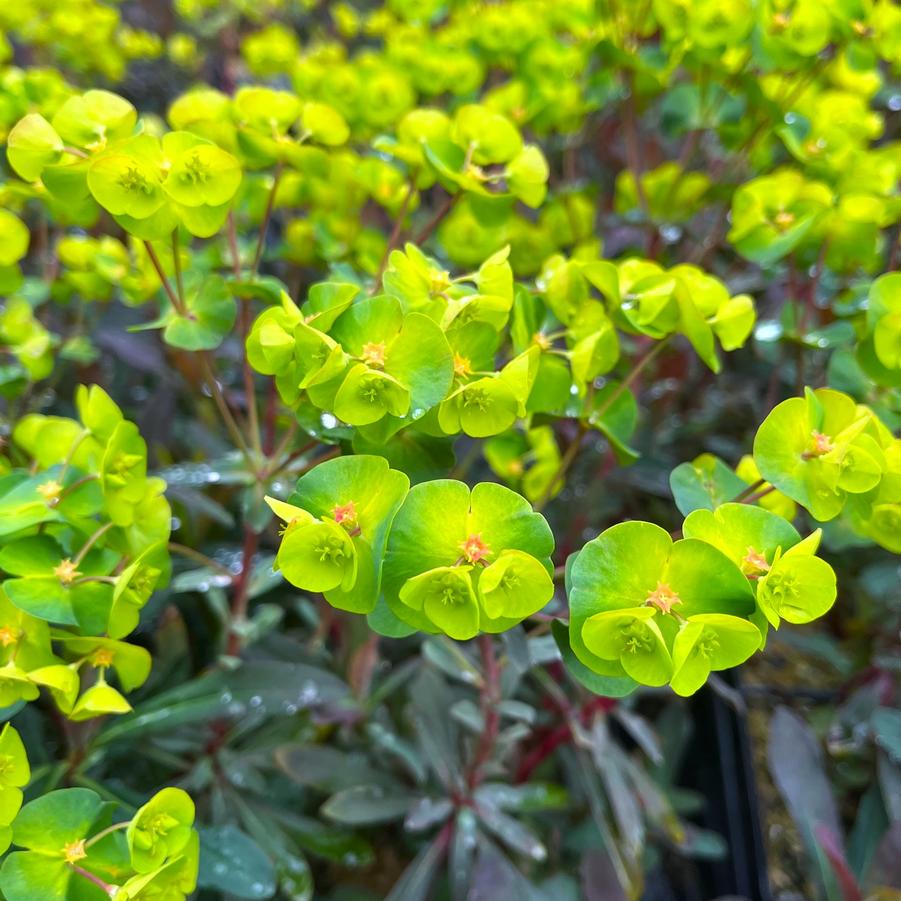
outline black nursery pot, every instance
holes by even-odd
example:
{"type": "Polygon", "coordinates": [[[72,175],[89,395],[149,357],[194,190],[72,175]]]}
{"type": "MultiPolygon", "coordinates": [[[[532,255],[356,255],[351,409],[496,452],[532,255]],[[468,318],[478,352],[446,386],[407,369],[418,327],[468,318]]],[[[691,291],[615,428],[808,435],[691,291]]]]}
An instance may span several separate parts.
{"type": "MultiPolygon", "coordinates": [[[[703,807],[693,819],[698,826],[719,833],[728,844],[728,852],[722,860],[669,860],[657,872],[650,874],[643,901],[706,901],[726,897],[751,901],[772,901],[765,854],[759,803],[746,718],[708,685],[691,698],[688,710],[693,720],[693,729],[677,784],[700,794],[704,800],[703,807]]],[[[720,675],[724,682],[735,690],[739,683],[737,673],[731,671],[720,675]]]]}

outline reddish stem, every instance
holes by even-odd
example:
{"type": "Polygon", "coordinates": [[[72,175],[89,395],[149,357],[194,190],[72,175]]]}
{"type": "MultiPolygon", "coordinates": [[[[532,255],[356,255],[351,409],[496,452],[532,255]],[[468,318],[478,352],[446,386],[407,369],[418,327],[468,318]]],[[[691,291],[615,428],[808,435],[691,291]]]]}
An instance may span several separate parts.
{"type": "Polygon", "coordinates": [[[482,770],[490,757],[499,731],[500,717],[498,706],[500,699],[500,670],[495,652],[493,640],[490,634],[484,633],[479,636],[479,644],[482,660],[484,679],[481,694],[481,703],[484,726],[469,772],[468,784],[471,790],[477,787],[481,781],[482,770]]]}
{"type": "Polygon", "coordinates": [[[235,628],[235,624],[246,619],[249,599],[248,594],[253,558],[258,548],[259,542],[259,535],[245,522],[241,569],[233,584],[233,596],[231,608],[232,627],[228,639],[228,655],[236,656],[241,651],[241,636],[235,628]]]}
{"type": "MultiPolygon", "coordinates": [[[[559,747],[568,743],[573,738],[569,721],[565,721],[546,733],[532,750],[522,758],[517,768],[514,778],[514,783],[522,783],[528,781],[534,771],[559,747]]],[[[618,704],[615,699],[597,696],[586,701],[579,712],[579,717],[582,723],[587,725],[592,715],[598,711],[609,712],[618,704]]],[[[562,716],[567,716],[568,711],[560,711],[562,716]]]]}
{"type": "Polygon", "coordinates": [[[99,877],[83,868],[71,863],[68,865],[75,873],[91,882],[103,891],[110,897],[117,887],[107,883],[99,877]]]}

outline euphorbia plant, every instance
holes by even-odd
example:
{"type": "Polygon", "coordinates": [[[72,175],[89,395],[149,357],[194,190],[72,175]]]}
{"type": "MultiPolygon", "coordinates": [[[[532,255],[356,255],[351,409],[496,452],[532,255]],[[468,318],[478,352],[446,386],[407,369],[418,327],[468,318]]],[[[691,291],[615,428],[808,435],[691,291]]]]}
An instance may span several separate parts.
{"type": "Polygon", "coordinates": [[[897,14],[890,3],[656,1],[601,10],[588,3],[391,3],[378,7],[180,2],[168,41],[130,28],[102,4],[64,2],[65,36],[54,43],[31,3],[0,16],[16,44],[64,67],[66,78],[32,66],[0,71],[0,125],[10,171],[0,190],[0,393],[11,405],[0,464],[0,705],[30,725],[50,699],[66,760],[43,759],[32,800],[17,813],[28,772],[15,730],[0,736],[12,851],[0,873],[0,891],[12,901],[55,898],[178,899],[193,890],[203,843],[202,884],[241,897],[312,897],[312,876],[300,848],[325,857],[348,836],[320,835],[282,778],[327,790],[321,817],[350,825],[404,818],[408,832],[436,831],[396,888],[394,898],[427,893],[441,858],[449,857],[448,894],[471,894],[474,847],[508,895],[522,894],[519,870],[492,857],[495,839],[533,863],[548,854],[527,824],[529,811],[565,808],[563,788],[504,784],[543,765],[562,744],[620,885],[640,894],[643,816],[683,850],[689,845],[671,800],[609,740],[601,713],[643,686],[686,697],[764,649],[774,630],[826,616],[843,587],[830,563],[849,545],[901,551],[899,287],[894,269],[899,215],[897,142],[874,143],[883,128],[882,93],[897,57],[897,14]],[[415,685],[466,731],[459,742],[413,703],[415,742],[396,734],[386,699],[409,672],[383,678],[379,663],[414,653],[476,694],[460,698],[425,665],[415,685]],[[737,370],[758,380],[729,433],[710,436],[703,417],[669,449],[671,404],[713,397],[737,370]],[[165,54],[193,88],[138,105],[131,81],[98,89],[85,72],[116,80],[128,60],[165,54]],[[104,769],[125,735],[180,787],[165,788],[126,819],[149,792],[104,769]],[[679,517],[652,497],[666,488],[659,471],[625,502],[626,468],[649,450],[669,470],[684,446],[692,458],[669,475],[679,517]],[[611,789],[618,844],[594,785],[617,761],[642,805],[632,814],[621,786],[611,789]],[[320,742],[337,755],[363,735],[404,773],[386,772],[347,750],[344,765],[322,765],[320,742]],[[151,676],[151,645],[170,691],[129,702],[151,676]],[[164,385],[144,411],[144,377],[111,362],[114,352],[164,385]],[[351,688],[321,675],[323,647],[339,656],[351,688]],[[209,828],[199,840],[185,788],[195,794],[209,828]],[[172,553],[193,561],[168,588],[172,553]],[[232,857],[259,865],[244,886],[232,857]],[[222,68],[204,84],[203,48],[222,68]],[[749,346],[771,367],[761,386],[749,346]],[[581,482],[572,472],[600,458],[600,468],[581,482]],[[263,726],[276,706],[288,725],[263,726]],[[190,591],[202,604],[169,604],[190,591]],[[215,546],[217,530],[241,548],[215,546]]]}

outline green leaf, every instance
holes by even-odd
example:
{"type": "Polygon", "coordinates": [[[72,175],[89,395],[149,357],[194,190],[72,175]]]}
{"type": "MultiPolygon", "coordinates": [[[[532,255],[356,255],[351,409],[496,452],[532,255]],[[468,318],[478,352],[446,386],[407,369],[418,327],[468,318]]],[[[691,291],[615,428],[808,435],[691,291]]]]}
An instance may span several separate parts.
{"type": "Polygon", "coordinates": [[[359,785],[341,791],[329,798],[319,810],[322,815],[339,823],[356,826],[363,826],[395,821],[403,818],[416,799],[416,796],[396,791],[387,792],[381,785],[359,785]]]}
{"type": "Polygon", "coordinates": [[[11,266],[27,254],[29,243],[29,232],[27,227],[17,216],[6,210],[0,209],[0,266],[11,266]]]}
{"type": "Polygon", "coordinates": [[[186,315],[182,316],[173,310],[165,317],[164,340],[172,346],[187,350],[211,350],[217,348],[232,329],[237,315],[237,305],[224,279],[217,275],[209,275],[194,289],[186,287],[186,315]]]}
{"type": "Polygon", "coordinates": [[[0,871],[0,882],[3,886],[4,896],[9,901],[67,901],[71,881],[75,876],[62,859],[54,860],[45,855],[32,852],[14,852],[7,856],[0,871]]]}
{"type": "Polygon", "coordinates": [[[277,885],[275,867],[256,842],[232,824],[218,827],[208,827],[200,830],[201,862],[197,881],[202,888],[217,890],[234,897],[250,900],[271,898],[275,893],[277,885]]]}
{"type": "Polygon", "coordinates": [[[681,513],[685,516],[699,509],[713,510],[738,496],[747,487],[747,483],[736,475],[721,459],[711,454],[702,454],[689,463],[683,463],[672,470],[669,481],[676,505],[681,513]]]}

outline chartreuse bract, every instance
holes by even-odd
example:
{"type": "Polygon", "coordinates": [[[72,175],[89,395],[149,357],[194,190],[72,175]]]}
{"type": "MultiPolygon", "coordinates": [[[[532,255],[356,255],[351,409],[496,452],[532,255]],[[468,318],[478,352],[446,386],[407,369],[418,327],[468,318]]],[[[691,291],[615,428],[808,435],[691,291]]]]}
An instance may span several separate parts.
{"type": "Polygon", "coordinates": [[[18,452],[32,461],[30,467],[11,468],[0,481],[0,693],[4,706],[35,699],[44,688],[64,714],[75,720],[132,709],[118,689],[107,683],[111,673],[126,693],[142,685],[150,671],[150,656],[144,648],[121,641],[137,626],[140,611],[155,588],[166,582],[169,566],[167,549],[171,515],[162,480],[147,475],[146,445],[136,429],[100,387],[81,387],[76,394],[77,420],[34,414],[21,418],[11,437],[18,452]]]}
{"type": "Polygon", "coordinates": [[[379,597],[386,541],[392,521],[409,487],[408,476],[390,468],[382,457],[355,455],[324,462],[298,480],[296,489],[287,502],[268,498],[269,505],[284,524],[276,565],[288,582],[300,588],[323,593],[327,601],[337,608],[357,613],[371,613],[379,597]]]}
{"type": "Polygon", "coordinates": [[[744,504],[726,503],[712,511],[704,509],[695,510],[686,517],[683,527],[684,536],[707,542],[725,554],[745,575],[754,590],[759,610],[772,626],[778,627],[782,619],[790,623],[807,623],[825,614],[836,600],[836,576],[831,566],[816,555],[822,534],[818,529],[802,540],[795,528],[784,518],[763,508],[744,504]]]}
{"type": "Polygon", "coordinates": [[[193,800],[180,788],[162,788],[128,820],[118,816],[117,804],[104,801],[95,791],[83,787],[51,791],[22,806],[21,788],[29,779],[29,766],[19,734],[7,724],[0,736],[0,802],[5,842],[14,848],[4,859],[0,875],[7,901],[54,901],[71,897],[120,901],[182,901],[196,889],[199,863],[199,836],[193,825],[195,812],[193,800]]]}
{"type": "Polygon", "coordinates": [[[705,682],[710,672],[734,666],[746,660],[761,644],[761,632],[750,618],[755,611],[754,594],[748,580],[737,565],[712,544],[691,537],[675,541],[662,528],[638,521],[617,524],[586,544],[569,567],[570,645],[579,660],[600,676],[625,677],[645,685],[670,685],[678,694],[691,694],[705,682]]]}
{"type": "Polygon", "coordinates": [[[777,405],[760,426],[754,441],[754,461],[762,477],[790,498],[807,509],[816,521],[829,521],[844,513],[853,529],[892,550],[899,546],[897,527],[901,501],[901,442],[869,407],[858,403],[849,395],[830,389],[807,390],[804,397],[792,398],[777,405]]]}
{"type": "Polygon", "coordinates": [[[388,607],[397,619],[425,632],[443,632],[456,639],[472,638],[480,632],[502,632],[544,607],[553,595],[551,556],[554,544],[549,526],[527,501],[509,489],[493,483],[479,483],[471,489],[464,483],[452,480],[437,480],[412,487],[396,515],[389,535],[381,584],[388,607]]]}
{"type": "Polygon", "coordinates": [[[289,503],[269,499],[271,507],[286,524],[276,562],[288,582],[310,591],[321,591],[332,606],[358,613],[374,613],[373,625],[381,630],[443,632],[462,641],[481,632],[501,632],[541,609],[553,595],[550,558],[554,542],[546,521],[520,496],[499,484],[481,483],[471,490],[462,482],[441,479],[409,488],[409,480],[379,457],[359,455],[323,463],[301,478],[289,503]]]}
{"type": "MultiPolygon", "coordinates": [[[[901,283],[896,268],[901,158],[888,118],[901,42],[897,4],[790,0],[668,0],[619,4],[615,16],[585,2],[318,4],[176,1],[173,33],[165,40],[125,24],[112,3],[23,0],[0,9],[0,127],[11,177],[0,186],[0,394],[23,410],[42,409],[74,366],[109,363],[93,334],[107,334],[107,306],[160,304],[156,314],[127,310],[131,330],[159,330],[168,371],[205,382],[243,459],[245,540],[264,529],[263,494],[283,524],[275,565],[289,583],[395,637],[419,630],[463,641],[565,610],[550,528],[538,511],[564,489],[575,454],[593,445],[622,466],[637,459],[641,396],[670,395],[702,364],[712,373],[756,331],[754,349],[774,370],[771,397],[777,398],[783,370],[823,387],[776,405],[738,465],[705,453],[673,469],[669,485],[684,522],[678,539],[652,524],[633,520],[609,527],[568,559],[569,624],[553,623],[563,659],[592,689],[616,696],[647,684],[691,695],[713,672],[741,663],[764,644],[768,630],[824,616],[837,599],[835,572],[816,553],[836,538],[901,551],[901,404],[901,283]],[[131,60],[165,56],[187,89],[144,116],[115,89],[131,60]],[[202,83],[204,43],[222,37],[220,87],[202,83]],[[480,465],[473,448],[506,486],[439,479],[480,465]],[[692,352],[651,386],[651,360],[690,345],[692,352]],[[757,322],[762,281],[783,304],[776,318],[757,322]],[[317,465],[302,447],[309,437],[339,457],[317,465]],[[325,17],[300,42],[294,14],[325,17]],[[248,364],[233,382],[223,366],[243,349],[248,364]],[[623,123],[625,140],[607,140],[607,126],[623,123]],[[113,90],[85,89],[95,73],[113,90]],[[275,387],[259,417],[260,387],[275,387]],[[286,472],[305,472],[288,495],[286,472]]],[[[0,456],[0,708],[44,698],[75,722],[131,709],[126,696],[148,679],[150,655],[128,641],[152,592],[167,583],[171,512],[137,429],[99,387],[75,392],[75,416],[20,415],[0,456]]],[[[193,804],[180,789],[164,789],[127,822],[86,788],[53,792],[18,811],[29,770],[15,730],[0,733],[0,833],[16,845],[0,876],[0,889],[9,901],[179,900],[195,888],[198,857],[193,804]]],[[[247,553],[233,585],[227,664],[235,665],[247,635],[239,636],[255,553],[247,553]]]]}

